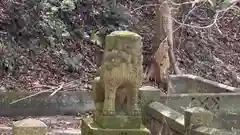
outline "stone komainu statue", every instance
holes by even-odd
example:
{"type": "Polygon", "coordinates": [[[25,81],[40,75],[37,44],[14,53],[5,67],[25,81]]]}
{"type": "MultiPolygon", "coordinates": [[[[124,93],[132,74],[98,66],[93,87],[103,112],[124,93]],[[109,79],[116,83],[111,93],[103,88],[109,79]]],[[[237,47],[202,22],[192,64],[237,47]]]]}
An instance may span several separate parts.
{"type": "Polygon", "coordinates": [[[143,69],[142,64],[143,58],[141,50],[142,46],[141,36],[135,33],[127,31],[116,31],[106,36],[106,42],[104,50],[104,54],[101,66],[98,71],[98,77],[95,78],[93,82],[93,97],[96,107],[96,111],[104,115],[108,116],[112,115],[116,115],[116,105],[119,106],[123,104],[126,99],[126,111],[127,115],[136,116],[140,115],[140,111],[138,107],[138,91],[141,86],[143,77],[143,69]]]}

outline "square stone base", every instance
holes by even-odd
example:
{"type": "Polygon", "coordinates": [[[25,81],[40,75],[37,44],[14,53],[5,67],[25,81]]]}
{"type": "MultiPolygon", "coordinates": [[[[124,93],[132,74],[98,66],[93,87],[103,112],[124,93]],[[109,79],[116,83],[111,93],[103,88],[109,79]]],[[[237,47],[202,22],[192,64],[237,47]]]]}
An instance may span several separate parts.
{"type": "Polygon", "coordinates": [[[123,129],[125,128],[120,129],[116,129],[102,128],[98,126],[98,125],[94,123],[92,119],[88,118],[82,121],[81,130],[81,135],[150,135],[150,131],[142,125],[141,126],[140,128],[136,129],[123,129]]]}
{"type": "Polygon", "coordinates": [[[120,115],[114,116],[107,116],[99,115],[95,114],[94,119],[94,123],[96,123],[99,127],[103,128],[118,129],[123,129],[121,128],[128,129],[139,129],[141,127],[142,121],[141,116],[124,116],[120,115]]]}

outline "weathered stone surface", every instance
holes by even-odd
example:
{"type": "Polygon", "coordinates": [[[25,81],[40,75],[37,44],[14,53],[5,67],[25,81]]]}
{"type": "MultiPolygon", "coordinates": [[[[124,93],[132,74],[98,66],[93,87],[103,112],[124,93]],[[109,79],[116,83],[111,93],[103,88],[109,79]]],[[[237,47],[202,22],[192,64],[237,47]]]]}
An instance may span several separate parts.
{"type": "Polygon", "coordinates": [[[158,101],[160,96],[167,95],[159,89],[151,86],[144,86],[140,88],[139,91],[139,104],[141,107],[142,108],[143,108],[149,104],[150,103],[154,101],[158,101]]]}
{"type": "Polygon", "coordinates": [[[187,109],[186,108],[184,117],[185,119],[185,130],[192,129],[202,126],[207,126],[211,127],[213,122],[214,114],[207,110],[200,107],[195,107],[191,108],[187,109]]]}
{"type": "Polygon", "coordinates": [[[181,133],[185,132],[184,131],[184,115],[183,115],[168,107],[158,102],[151,102],[146,109],[145,113],[149,116],[150,116],[158,121],[166,123],[169,125],[169,129],[170,128],[181,133]]]}
{"type": "MultiPolygon", "coordinates": [[[[48,133],[46,134],[49,135],[81,135],[81,130],[79,129],[49,129],[48,133]]],[[[0,133],[4,132],[5,133],[10,133],[8,134],[10,135],[12,133],[12,129],[14,128],[5,126],[0,126],[0,133]]],[[[7,135],[9,135],[7,134],[5,134],[7,135]]]]}
{"type": "Polygon", "coordinates": [[[48,135],[81,135],[81,133],[80,129],[64,129],[60,130],[51,130],[49,133],[48,131],[48,135]]]}
{"type": "Polygon", "coordinates": [[[240,113],[231,112],[230,110],[228,111],[223,111],[225,112],[220,111],[214,114],[217,117],[215,118],[219,118],[220,119],[216,119],[218,120],[215,122],[213,127],[216,127],[220,129],[232,130],[233,129],[240,129],[240,113]]]}
{"type": "Polygon", "coordinates": [[[240,132],[236,132],[232,131],[232,132],[220,129],[213,128],[209,127],[201,126],[203,127],[200,127],[196,129],[191,130],[189,131],[189,135],[239,135],[240,133],[240,132]]]}
{"type": "Polygon", "coordinates": [[[189,74],[184,74],[182,75],[170,75],[170,79],[176,92],[180,94],[181,93],[216,93],[233,92],[240,92],[240,88],[233,87],[219,83],[215,81],[210,80],[203,78],[202,77],[189,74]]]}
{"type": "Polygon", "coordinates": [[[63,92],[59,92],[51,98],[49,98],[49,95],[53,92],[47,92],[34,96],[34,98],[28,98],[13,104],[9,104],[12,102],[21,98],[34,94],[33,92],[4,92],[0,93],[0,116],[44,116],[65,115],[75,115],[78,113],[85,113],[83,112],[94,110],[95,108],[92,98],[91,93],[90,93],[86,91],[71,91],[67,92],[65,91],[63,92]]]}
{"type": "MultiPolygon", "coordinates": [[[[146,114],[143,118],[144,124],[146,124],[153,134],[153,135],[157,135],[161,134],[166,135],[172,134],[181,135],[181,134],[188,135],[238,135],[240,134],[239,130],[234,128],[230,128],[231,125],[228,125],[229,129],[227,129],[225,124],[220,122],[221,121],[218,120],[222,118],[217,118],[214,114],[207,110],[202,108],[198,107],[189,108],[185,110],[185,116],[175,111],[160,103],[156,102],[151,102],[146,109],[145,114],[146,114]]],[[[237,118],[234,120],[237,121],[237,118]]],[[[229,122],[228,120],[227,123],[229,122]]]]}
{"type": "Polygon", "coordinates": [[[144,120],[143,118],[144,124],[150,131],[151,133],[151,135],[182,135],[181,131],[176,130],[172,128],[171,127],[167,122],[168,121],[160,121],[150,116],[146,116],[144,120]]]}
{"type": "Polygon", "coordinates": [[[143,127],[141,117],[141,111],[139,107],[139,90],[142,84],[143,76],[143,69],[142,65],[143,57],[141,51],[142,44],[141,37],[137,34],[132,32],[126,31],[115,31],[110,34],[106,36],[106,43],[104,47],[104,54],[102,64],[97,73],[98,76],[92,81],[92,95],[95,103],[96,109],[95,114],[92,121],[84,120],[81,127],[82,131],[82,135],[125,135],[150,135],[149,130],[143,127]]]}
{"type": "Polygon", "coordinates": [[[118,115],[116,116],[97,116],[98,118],[96,119],[96,123],[99,127],[103,128],[118,129],[137,129],[141,127],[141,122],[142,124],[141,117],[142,116],[122,116],[118,115]]]}
{"type": "Polygon", "coordinates": [[[47,125],[44,123],[42,121],[30,118],[26,119],[24,119],[13,123],[13,135],[46,135],[47,133],[47,125]]]}
{"type": "Polygon", "coordinates": [[[187,94],[173,94],[164,96],[160,96],[158,100],[155,101],[157,101],[168,106],[173,109],[181,113],[184,113],[184,110],[189,107],[202,107],[211,111],[215,113],[220,111],[222,112],[226,112],[239,113],[240,111],[240,104],[235,104],[239,102],[240,102],[240,93],[191,93],[187,94]]]}
{"type": "Polygon", "coordinates": [[[120,129],[116,129],[102,128],[97,125],[98,124],[93,123],[93,120],[91,119],[84,119],[81,126],[82,134],[80,135],[150,135],[150,131],[142,125],[141,128],[133,129],[123,129],[125,128],[120,129]]]}
{"type": "Polygon", "coordinates": [[[106,43],[104,47],[104,54],[102,63],[100,68],[98,72],[99,76],[94,79],[93,84],[93,98],[95,102],[96,109],[101,113],[106,116],[113,116],[118,114],[119,112],[124,111],[127,115],[138,116],[140,115],[140,109],[138,105],[138,91],[141,86],[143,78],[143,69],[142,65],[143,57],[141,51],[142,43],[141,38],[138,34],[128,31],[115,31],[110,34],[106,36],[106,43]],[[116,104],[121,107],[124,103],[126,98],[126,110],[120,108],[118,112],[116,110],[116,104]]]}
{"type": "Polygon", "coordinates": [[[159,100],[160,96],[165,95],[167,95],[159,89],[155,87],[149,86],[144,86],[140,88],[139,91],[139,103],[142,109],[143,107],[143,110],[145,106],[154,101],[155,101],[159,100]]]}

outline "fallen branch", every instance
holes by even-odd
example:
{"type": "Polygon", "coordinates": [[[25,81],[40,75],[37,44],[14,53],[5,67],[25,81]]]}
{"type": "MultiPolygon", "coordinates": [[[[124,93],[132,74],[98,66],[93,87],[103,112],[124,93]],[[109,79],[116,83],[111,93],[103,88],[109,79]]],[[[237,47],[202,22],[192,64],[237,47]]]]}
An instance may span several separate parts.
{"type": "Polygon", "coordinates": [[[56,88],[56,86],[44,85],[40,84],[37,82],[33,83],[35,86],[32,87],[36,88],[40,88],[44,87],[52,89],[50,88],[56,88]]]}
{"type": "Polygon", "coordinates": [[[53,91],[53,92],[49,95],[49,98],[53,96],[59,91],[64,88],[71,86],[75,86],[71,84],[75,81],[71,81],[69,82],[64,85],[64,83],[63,83],[59,86],[52,86],[37,84],[37,86],[42,86],[46,87],[46,86],[51,88],[43,91],[40,91],[34,94],[27,96],[23,98],[21,98],[10,103],[8,104],[13,104],[26,99],[36,96],[40,94],[53,91]],[[54,91],[52,90],[56,90],[54,91]]]}
{"type": "Polygon", "coordinates": [[[25,97],[14,101],[8,104],[13,104],[26,99],[39,95],[39,94],[52,91],[54,88],[50,88],[52,89],[49,89],[42,91],[36,93],[25,97]]]}
{"type": "Polygon", "coordinates": [[[59,91],[63,88],[64,84],[63,82],[53,93],[48,96],[51,97],[53,96],[59,91]]]}

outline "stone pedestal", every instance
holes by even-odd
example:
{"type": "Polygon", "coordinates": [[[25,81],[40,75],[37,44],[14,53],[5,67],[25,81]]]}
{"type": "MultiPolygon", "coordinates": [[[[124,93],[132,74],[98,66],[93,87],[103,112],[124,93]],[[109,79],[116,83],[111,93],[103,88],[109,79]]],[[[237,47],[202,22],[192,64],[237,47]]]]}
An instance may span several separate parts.
{"type": "MultiPolygon", "coordinates": [[[[80,134],[85,135],[150,135],[150,131],[145,127],[142,125],[141,124],[140,128],[130,128],[132,129],[126,128],[117,129],[109,128],[103,128],[98,125],[90,118],[85,118],[87,119],[83,119],[81,127],[82,133],[80,134]]],[[[114,126],[120,127],[120,125],[118,125],[115,123],[116,125],[114,126]]],[[[109,126],[111,123],[112,122],[109,122],[109,126]]]]}
{"type": "Polygon", "coordinates": [[[96,120],[96,124],[103,128],[120,129],[124,128],[125,129],[130,129],[134,128],[136,129],[141,127],[141,116],[100,116],[102,115],[98,116],[96,120]]]}

